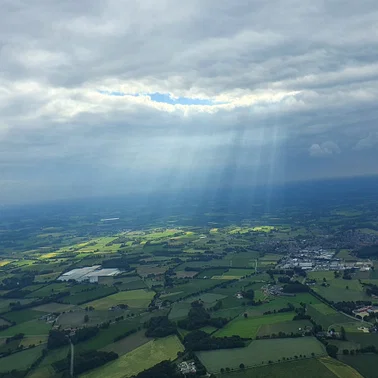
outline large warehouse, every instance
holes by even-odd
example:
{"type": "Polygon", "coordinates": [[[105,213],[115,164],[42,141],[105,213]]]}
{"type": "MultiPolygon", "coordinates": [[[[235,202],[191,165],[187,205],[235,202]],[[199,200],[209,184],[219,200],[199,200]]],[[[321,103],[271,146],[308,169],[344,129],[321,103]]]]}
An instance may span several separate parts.
{"type": "Polygon", "coordinates": [[[116,276],[122,272],[117,268],[110,268],[102,269],[100,265],[94,265],[94,266],[75,269],[65,273],[58,278],[58,280],[63,281],[74,280],[78,282],[87,281],[92,283],[97,282],[99,277],[109,277],[116,276]]]}

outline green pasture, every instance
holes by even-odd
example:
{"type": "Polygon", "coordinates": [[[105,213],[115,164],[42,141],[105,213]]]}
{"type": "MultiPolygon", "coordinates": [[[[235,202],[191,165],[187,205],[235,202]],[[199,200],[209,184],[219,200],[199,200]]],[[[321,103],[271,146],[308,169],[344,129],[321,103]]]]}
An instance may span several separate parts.
{"type": "Polygon", "coordinates": [[[294,313],[283,313],[271,315],[267,315],[259,317],[251,317],[245,318],[241,315],[229,323],[221,329],[215,333],[215,336],[220,337],[237,335],[241,337],[248,338],[256,338],[260,328],[262,325],[278,323],[289,321],[293,320],[294,313]]]}
{"type": "Polygon", "coordinates": [[[42,355],[42,350],[45,346],[38,346],[19,352],[15,353],[11,355],[0,359],[0,372],[5,372],[15,370],[24,370],[28,369],[33,362],[42,355]]]}
{"type": "Polygon", "coordinates": [[[137,374],[142,371],[151,367],[164,360],[174,360],[177,356],[177,352],[183,352],[184,348],[179,340],[176,336],[168,336],[170,337],[150,341],[113,361],[108,363],[101,367],[84,374],[80,377],[85,378],[105,378],[109,377],[116,378],[130,377],[137,374]]]}
{"type": "Polygon", "coordinates": [[[256,340],[251,342],[247,347],[241,348],[196,352],[197,356],[207,369],[210,372],[214,373],[219,372],[221,368],[238,369],[242,362],[246,367],[250,367],[268,364],[269,361],[276,362],[289,358],[310,357],[313,352],[315,356],[322,356],[326,355],[325,347],[315,337],[304,337],[298,338],[256,340]]]}
{"type": "Polygon", "coordinates": [[[5,337],[16,335],[14,334],[23,333],[28,336],[39,335],[47,335],[53,324],[47,324],[46,322],[38,320],[32,320],[30,321],[24,322],[8,328],[0,332],[0,337],[7,336],[5,337]]]}
{"type": "Polygon", "coordinates": [[[332,373],[329,369],[315,358],[310,358],[306,359],[300,359],[293,361],[289,361],[267,365],[259,367],[231,372],[220,373],[216,378],[303,378],[341,378],[332,373]]]}
{"type": "Polygon", "coordinates": [[[119,292],[100,299],[95,300],[86,304],[87,306],[91,306],[99,310],[105,310],[113,306],[121,304],[127,304],[131,308],[146,308],[151,301],[155,294],[153,291],[149,291],[141,289],[137,290],[119,292]]]}

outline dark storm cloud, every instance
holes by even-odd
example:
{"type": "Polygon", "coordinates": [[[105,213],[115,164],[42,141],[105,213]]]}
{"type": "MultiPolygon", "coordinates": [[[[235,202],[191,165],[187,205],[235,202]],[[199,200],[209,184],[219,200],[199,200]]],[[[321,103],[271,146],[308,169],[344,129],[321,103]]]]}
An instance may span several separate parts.
{"type": "Polygon", "coordinates": [[[154,185],[164,175],[175,177],[176,185],[209,185],[208,177],[216,177],[219,184],[231,179],[237,186],[259,181],[266,182],[337,175],[377,173],[368,161],[378,157],[378,62],[378,5],[376,1],[353,2],[347,1],[318,2],[293,0],[285,1],[254,1],[198,0],[179,2],[171,0],[111,1],[40,1],[3,0],[0,29],[0,193],[5,201],[21,201],[22,193],[28,193],[30,199],[79,195],[94,188],[105,194],[114,191],[115,183],[123,183],[128,190],[154,185]],[[210,105],[174,105],[153,100],[168,95],[210,105]]]}

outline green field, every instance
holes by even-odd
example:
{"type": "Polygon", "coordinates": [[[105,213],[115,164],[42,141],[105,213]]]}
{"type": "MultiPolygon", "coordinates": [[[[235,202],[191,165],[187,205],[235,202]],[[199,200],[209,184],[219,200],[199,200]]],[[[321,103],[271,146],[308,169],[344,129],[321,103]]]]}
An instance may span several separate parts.
{"type": "Polygon", "coordinates": [[[130,352],[133,350],[150,341],[152,339],[145,336],[145,330],[141,330],[136,333],[126,337],[116,342],[109,344],[105,347],[100,350],[111,352],[110,351],[116,352],[120,356],[130,352]]]}
{"type": "Polygon", "coordinates": [[[9,312],[2,315],[4,318],[10,321],[13,321],[17,324],[32,320],[32,319],[36,319],[42,316],[44,314],[40,312],[27,309],[26,310],[14,311],[9,312]]]}
{"type": "Polygon", "coordinates": [[[177,294],[170,296],[168,300],[174,301],[192,295],[201,291],[207,290],[224,281],[221,280],[209,279],[199,279],[195,278],[190,280],[185,284],[181,284],[179,279],[173,288],[164,289],[166,294],[171,293],[177,293],[177,294]]]}
{"type": "Polygon", "coordinates": [[[50,303],[38,306],[33,308],[34,311],[38,311],[47,313],[56,312],[63,312],[71,310],[76,307],[74,305],[57,303],[52,302],[50,303]]]}
{"type": "Polygon", "coordinates": [[[105,310],[113,306],[121,304],[127,304],[131,308],[146,308],[151,301],[155,294],[153,291],[149,291],[141,289],[137,290],[119,292],[97,300],[87,303],[86,302],[86,306],[92,306],[96,309],[101,310],[105,310]]]}
{"type": "Polygon", "coordinates": [[[5,372],[13,370],[24,370],[28,369],[35,360],[41,356],[44,346],[36,346],[38,347],[31,348],[24,351],[18,352],[6,357],[0,358],[0,372],[5,372]]]}
{"type": "Polygon", "coordinates": [[[38,320],[30,320],[32,321],[25,322],[8,328],[0,332],[0,337],[7,336],[12,336],[18,333],[23,333],[28,336],[41,335],[47,335],[53,324],[47,324],[46,322],[38,320]]]}
{"type": "Polygon", "coordinates": [[[363,354],[365,355],[351,356],[342,356],[338,357],[341,361],[352,367],[356,370],[365,378],[377,378],[378,364],[378,359],[376,355],[372,354],[363,354]]]}
{"type": "Polygon", "coordinates": [[[142,371],[151,367],[164,360],[174,360],[177,356],[177,352],[185,350],[177,337],[178,336],[170,336],[166,338],[158,339],[149,342],[120,357],[116,360],[109,363],[97,369],[81,375],[82,378],[105,378],[109,377],[116,378],[130,377],[137,374],[142,371]]]}
{"type": "Polygon", "coordinates": [[[378,347],[378,334],[374,334],[364,333],[359,331],[355,332],[348,332],[347,330],[347,339],[354,342],[359,344],[362,347],[366,347],[370,345],[374,345],[377,349],[378,347]]]}
{"type": "Polygon", "coordinates": [[[312,304],[312,307],[323,315],[334,315],[338,312],[329,306],[323,303],[320,303],[316,304],[312,304]]]}
{"type": "Polygon", "coordinates": [[[114,287],[110,287],[101,285],[95,286],[95,290],[85,291],[79,292],[75,294],[72,294],[68,296],[63,298],[63,302],[69,304],[76,305],[81,304],[95,300],[95,299],[104,297],[112,294],[116,292],[116,290],[114,287]]]}
{"type": "Polygon", "coordinates": [[[222,378],[342,378],[335,375],[323,364],[313,357],[308,359],[303,359],[292,361],[272,364],[265,366],[248,369],[241,371],[241,370],[229,373],[222,373],[216,376],[222,378]]]}
{"type": "MultiPolygon", "coordinates": [[[[347,323],[351,321],[351,319],[344,315],[336,312],[335,314],[324,314],[316,309],[313,305],[308,305],[307,307],[307,311],[308,315],[310,315],[317,324],[321,324],[326,330],[329,326],[336,324],[343,323],[347,323]]],[[[325,311],[324,307],[320,307],[321,310],[325,311]]]]}
{"type": "Polygon", "coordinates": [[[53,363],[57,361],[59,361],[67,357],[67,356],[69,352],[70,348],[69,346],[65,346],[57,349],[49,350],[48,351],[47,356],[44,358],[39,366],[42,367],[48,367],[53,363]]]}
{"type": "Polygon", "coordinates": [[[323,357],[325,358],[320,358],[319,361],[325,365],[329,370],[333,372],[336,376],[344,378],[363,378],[365,377],[361,376],[359,372],[355,370],[350,366],[346,365],[343,363],[332,358],[328,357],[323,357]]]}
{"type": "Polygon", "coordinates": [[[220,337],[236,335],[247,338],[256,338],[260,328],[263,325],[267,325],[289,321],[293,319],[294,313],[283,313],[281,314],[268,315],[260,317],[250,317],[246,318],[242,315],[237,318],[229,323],[224,327],[214,334],[215,336],[220,337]]]}
{"type": "MultiPolygon", "coordinates": [[[[13,299],[2,299],[4,298],[0,299],[0,314],[2,314],[8,312],[9,312],[10,308],[9,304],[16,301],[13,299]]],[[[18,299],[18,302],[19,300],[21,304],[29,303],[33,300],[31,299],[18,299]]]]}
{"type": "Polygon", "coordinates": [[[268,364],[269,361],[276,362],[289,358],[293,358],[303,356],[310,357],[313,352],[315,356],[321,356],[326,355],[325,348],[315,337],[303,337],[292,339],[272,339],[252,341],[248,346],[244,348],[228,349],[212,351],[206,351],[196,352],[196,354],[207,370],[213,373],[218,372],[223,368],[238,369],[242,362],[246,367],[250,367],[268,364]]]}
{"type": "Polygon", "coordinates": [[[27,295],[27,298],[43,298],[53,294],[56,294],[60,292],[66,291],[70,291],[70,285],[66,283],[54,283],[47,285],[27,295]]]}
{"type": "Polygon", "coordinates": [[[169,315],[169,319],[174,320],[186,317],[190,309],[190,303],[181,302],[177,302],[172,305],[169,315]]]}
{"type": "Polygon", "coordinates": [[[283,332],[287,334],[293,333],[297,333],[304,330],[305,328],[309,329],[313,328],[311,322],[307,320],[299,320],[295,321],[289,321],[277,323],[265,324],[260,327],[257,334],[259,337],[266,335],[278,334],[279,332],[283,332]]]}
{"type": "Polygon", "coordinates": [[[185,299],[183,302],[190,303],[191,303],[194,301],[199,300],[203,301],[205,306],[210,306],[215,304],[216,302],[217,301],[222,300],[227,297],[225,296],[220,294],[208,293],[203,293],[203,294],[185,299]]]}
{"type": "Polygon", "coordinates": [[[75,349],[79,351],[97,349],[101,349],[114,342],[114,338],[125,333],[130,330],[138,328],[140,325],[140,319],[136,318],[132,320],[127,320],[121,321],[111,325],[108,329],[100,329],[99,333],[94,337],[77,345],[75,349]]]}
{"type": "MultiPolygon", "coordinates": [[[[325,298],[330,301],[338,302],[342,300],[347,301],[370,300],[369,296],[365,293],[362,285],[356,279],[352,280],[334,279],[326,282],[331,286],[324,287],[319,284],[312,289],[325,298]]],[[[325,273],[324,271],[320,273],[325,273]]]]}

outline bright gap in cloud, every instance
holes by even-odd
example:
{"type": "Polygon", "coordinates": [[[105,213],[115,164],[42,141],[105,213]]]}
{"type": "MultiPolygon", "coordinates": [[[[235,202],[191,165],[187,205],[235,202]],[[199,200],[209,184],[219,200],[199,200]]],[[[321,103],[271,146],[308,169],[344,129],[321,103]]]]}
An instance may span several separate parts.
{"type": "Polygon", "coordinates": [[[110,91],[98,90],[98,92],[104,95],[113,96],[133,96],[135,97],[146,96],[150,97],[151,101],[159,103],[163,103],[173,105],[205,105],[209,106],[225,104],[224,102],[220,102],[214,101],[207,99],[203,99],[183,97],[179,97],[175,98],[171,94],[167,93],[158,93],[160,92],[141,94],[132,94],[115,91],[110,91]]]}

